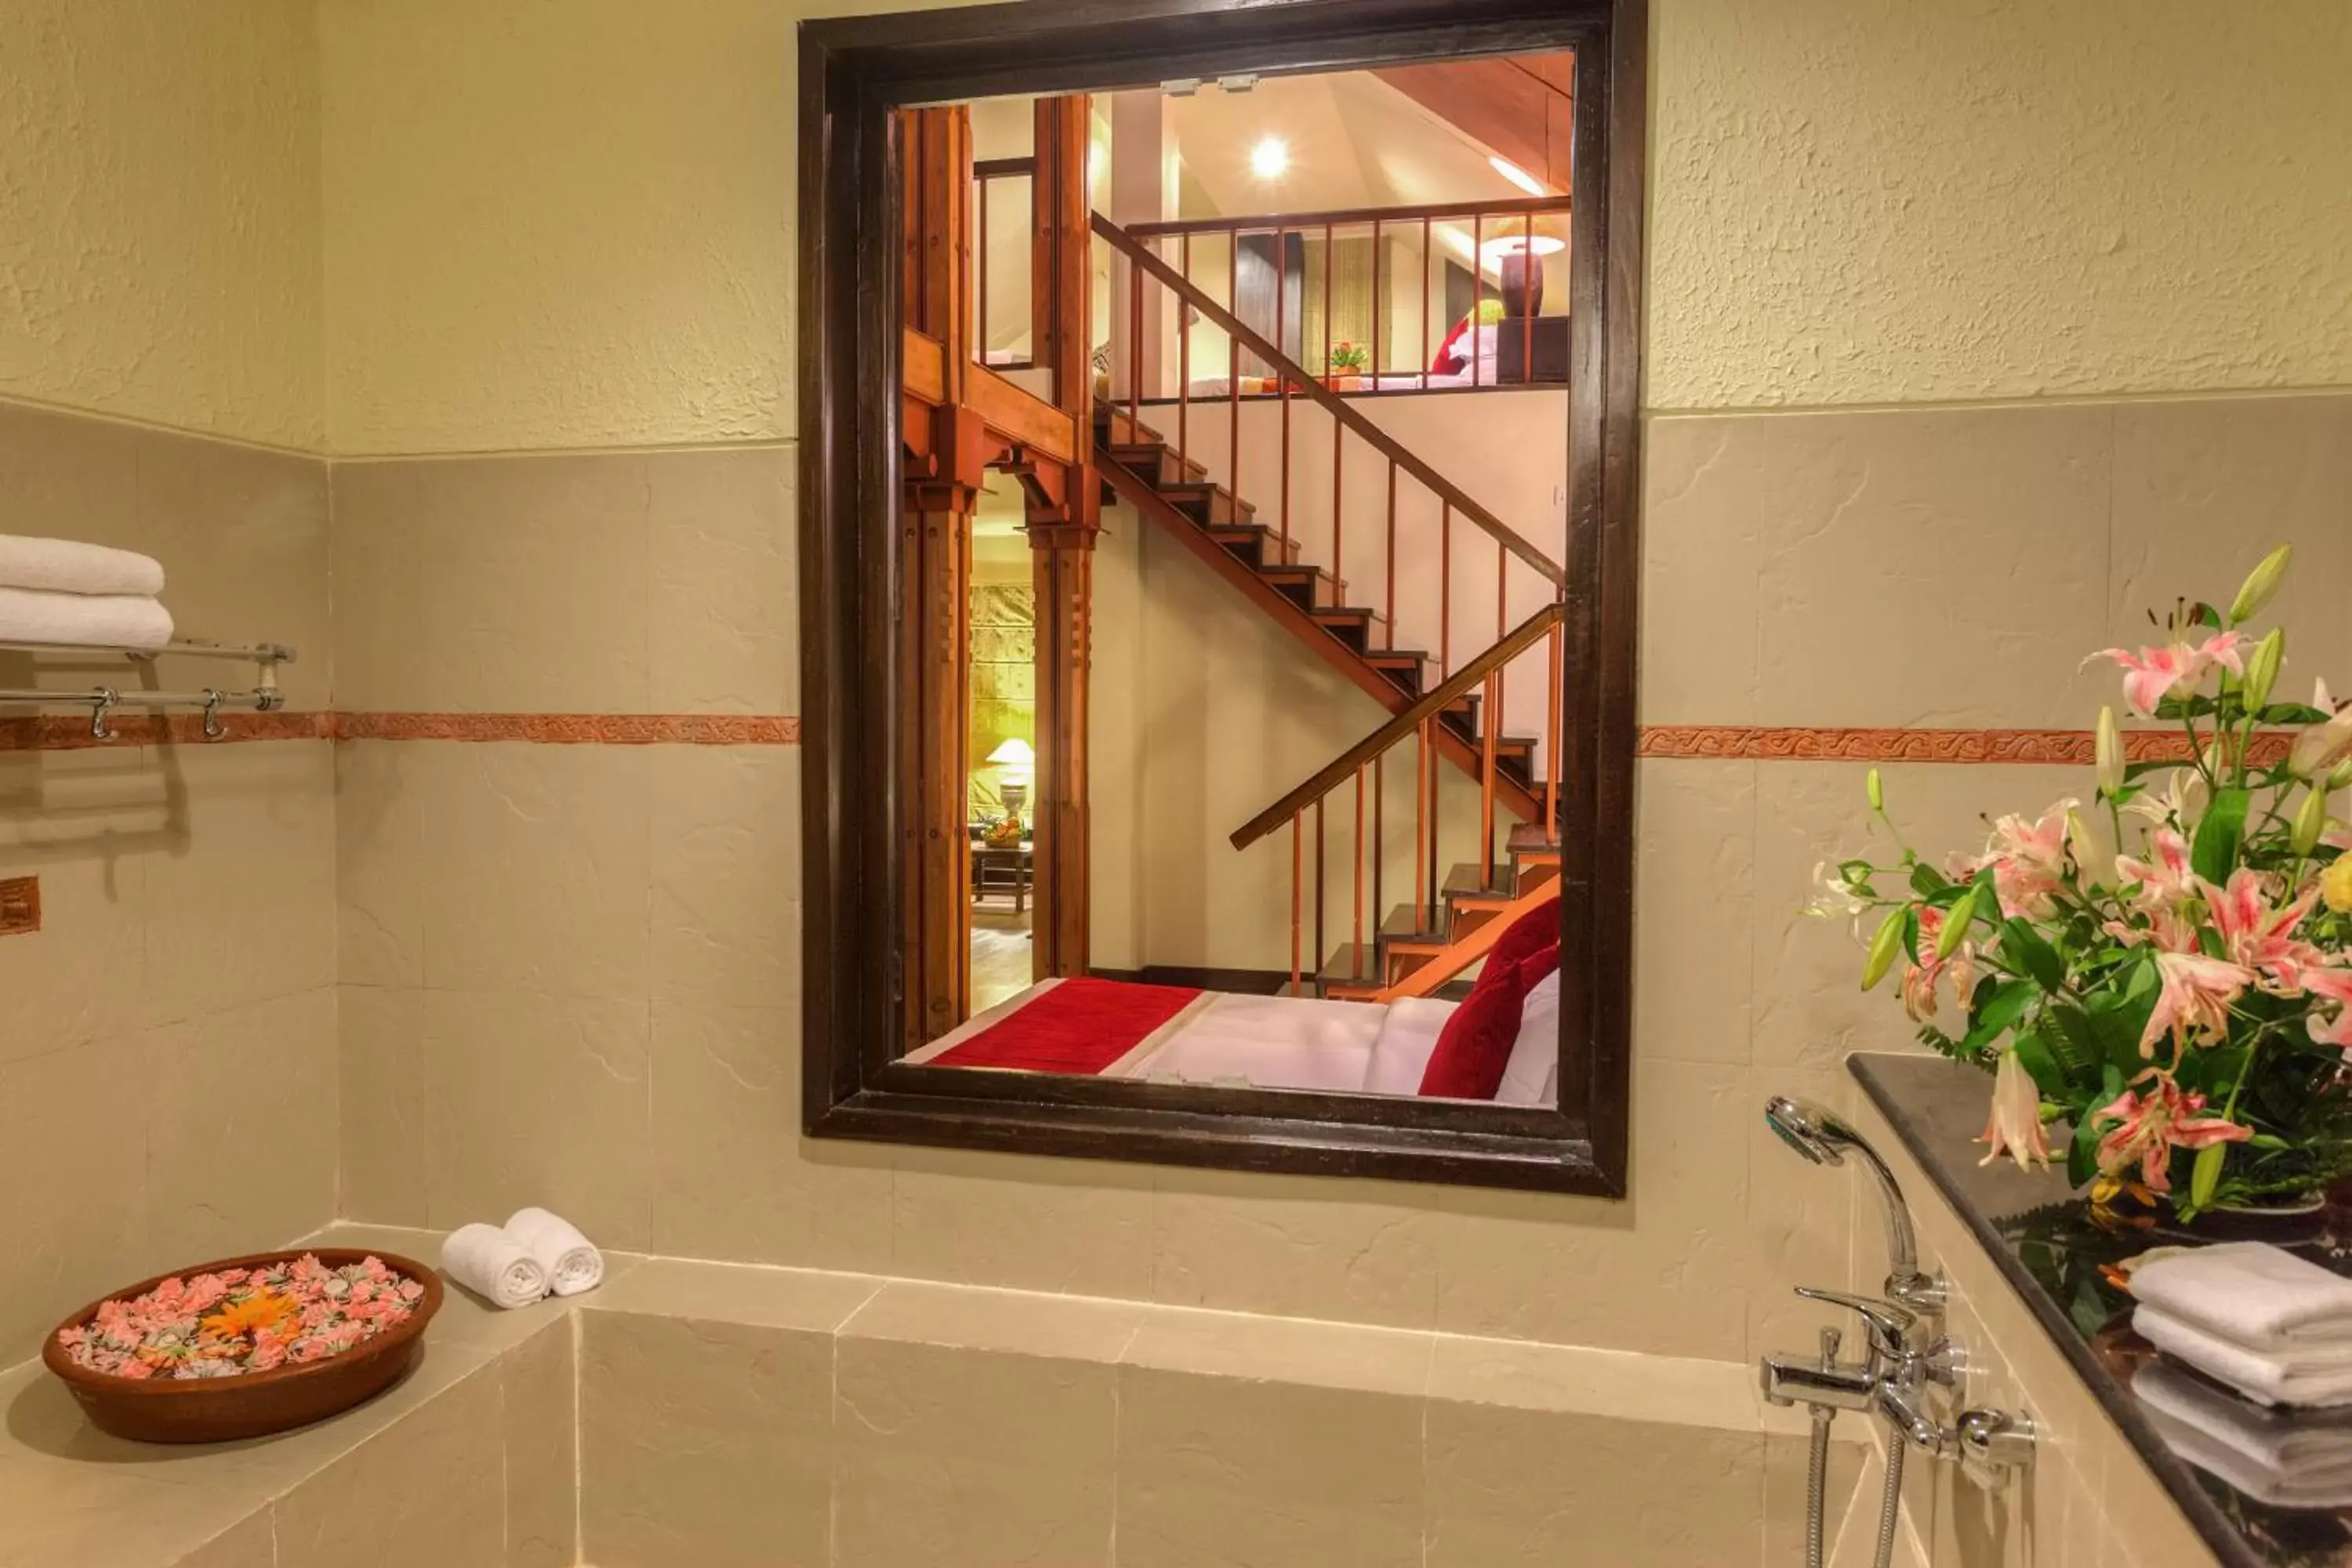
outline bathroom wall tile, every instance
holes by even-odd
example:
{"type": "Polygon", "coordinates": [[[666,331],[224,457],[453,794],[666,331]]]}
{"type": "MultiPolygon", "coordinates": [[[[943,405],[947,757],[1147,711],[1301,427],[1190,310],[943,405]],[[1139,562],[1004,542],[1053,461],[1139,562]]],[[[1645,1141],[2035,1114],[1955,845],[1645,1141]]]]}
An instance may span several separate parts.
{"type": "Polygon", "coordinates": [[[142,748],[0,754],[0,875],[39,877],[44,917],[41,931],[0,939],[0,994],[7,997],[8,1025],[0,1030],[0,1062],[35,1056],[133,1029],[146,1015],[143,952],[147,858],[142,847],[162,842],[169,813],[163,776],[142,748]]]}
{"type": "MultiPolygon", "coordinates": [[[[1793,1294],[1798,1284],[1839,1289],[1853,1280],[1874,1293],[1886,1268],[1881,1222],[1875,1213],[1858,1214],[1855,1179],[1846,1172],[1816,1166],[1792,1151],[1775,1135],[1762,1115],[1763,1103],[1777,1094],[1809,1100],[1845,1115],[1854,1090],[1845,1071],[1778,1068],[1751,1069],[1746,1091],[1746,1198],[1758,1289],[1750,1302],[1747,1355],[1805,1352],[1817,1345],[1819,1330],[1828,1320],[1823,1308],[1793,1294]]],[[[1839,1324],[1856,1353],[1861,1341],[1852,1323],[1839,1324]]],[[[1864,1194],[1861,1199],[1874,1207],[1875,1195],[1864,1194]]]]}
{"type": "Polygon", "coordinates": [[[651,1046],[651,1247],[664,1254],[887,1273],[892,1257],[892,1174],[889,1150],[871,1144],[808,1139],[800,1131],[800,1014],[795,1007],[727,1007],[687,999],[653,1004],[651,1046]]]}
{"type": "Polygon", "coordinates": [[[645,1005],[530,993],[426,992],[424,1046],[429,1128],[419,1153],[427,1165],[428,1222],[440,1229],[479,1218],[495,1223],[521,1205],[552,1200],[572,1222],[606,1247],[642,1251],[650,1237],[647,1027],[645,1005]]]}
{"type": "Polygon", "coordinates": [[[12,1453],[0,1460],[0,1520],[5,1520],[7,1562],[31,1568],[120,1568],[126,1563],[176,1563],[184,1553],[230,1531],[256,1504],[192,1488],[125,1474],[108,1467],[64,1462],[40,1456],[12,1453]]]}
{"type": "Polygon", "coordinates": [[[1635,858],[1634,1028],[1642,1053],[1680,1060],[1744,1062],[1748,1058],[1751,1002],[1748,984],[1757,911],[1755,821],[1758,763],[1706,760],[1649,760],[1637,764],[1638,837],[1635,858]]]}
{"type": "Polygon", "coordinates": [[[335,977],[335,840],[331,745],[322,741],[247,745],[173,745],[153,749],[174,808],[168,831],[145,855],[144,948],[149,1022],[167,1023],[332,984],[335,977]]]}
{"type": "Polygon", "coordinates": [[[342,1215],[382,1224],[424,1226],[431,1222],[429,1164],[424,1154],[432,1135],[426,1070],[425,994],[422,991],[348,984],[340,988],[336,1020],[341,1160],[339,1209],[342,1215]]]}
{"type": "Polygon", "coordinates": [[[277,1503],[278,1550],[281,1564],[339,1563],[374,1568],[430,1562],[439,1568],[502,1568],[504,1542],[499,1379],[494,1371],[477,1370],[290,1491],[277,1503]]]}
{"type": "Polygon", "coordinates": [[[798,1004],[801,953],[800,755],[795,747],[664,746],[649,751],[652,890],[651,981],[656,997],[728,1005],[789,1007],[798,1004]]]}
{"type": "Polygon", "coordinates": [[[637,747],[501,744],[419,744],[406,764],[424,809],[425,983],[436,989],[538,990],[584,997],[641,1000],[648,994],[650,854],[647,831],[652,752],[637,747]]]}
{"type": "Polygon", "coordinates": [[[1617,1417],[1636,1414],[1646,1423],[1731,1431],[1760,1432],[1753,1370],[1733,1362],[1622,1352],[1617,1351],[1440,1334],[1435,1339],[1427,1390],[1432,1399],[1471,1405],[1489,1404],[1543,1413],[1617,1417]]]}
{"type": "Polygon", "coordinates": [[[333,1218],[339,1143],[337,999],[334,986],[324,987],[152,1029],[142,1044],[146,1082],[169,1086],[169,1113],[151,1119],[146,1154],[148,1253],[186,1262],[282,1246],[333,1218]]]}
{"type": "Polygon", "coordinates": [[[739,711],[768,714],[798,712],[798,664],[793,447],[774,446],[649,454],[645,461],[649,487],[649,693],[652,710],[662,712],[739,711]]]}
{"type": "Polygon", "coordinates": [[[1779,453],[1744,421],[1712,416],[1651,418],[1643,426],[1643,586],[1639,717],[1644,724],[1756,722],[1758,708],[1759,588],[1768,514],[1754,499],[1777,478],[1779,453]]]}
{"type": "Polygon", "coordinates": [[[1121,1359],[1153,1310],[1140,1304],[1087,1298],[893,1279],[887,1282],[839,1327],[843,1340],[866,1339],[1068,1361],[1114,1363],[1121,1359]]]}
{"type": "Polygon", "coordinates": [[[1739,416],[1727,440],[1764,443],[1772,454],[1741,500],[1760,520],[1758,722],[1793,725],[2084,726],[2098,679],[2077,668],[2107,581],[2112,409],[2077,405],[1739,416]]]}
{"type": "Polygon", "coordinates": [[[425,645],[424,562],[427,545],[421,521],[425,512],[422,462],[344,462],[331,466],[331,546],[337,708],[348,710],[430,711],[444,707],[450,693],[433,690],[420,651],[425,645]]]}
{"type": "Polygon", "coordinates": [[[176,1561],[174,1568],[277,1568],[274,1507],[266,1506],[176,1561]]]}
{"type": "Polygon", "coordinates": [[[1272,1177],[1255,1173],[1184,1171],[1161,1174],[1153,1205],[1153,1300],[1181,1305],[1424,1329],[1434,1326],[1444,1223],[1433,1211],[1433,1190],[1307,1177],[1272,1177]]]}
{"type": "Polygon", "coordinates": [[[575,1327],[566,1315],[558,1318],[501,1356],[496,1367],[500,1384],[500,1431],[503,1452],[505,1568],[569,1568],[578,1562],[578,1505],[575,1327]]]}
{"type": "Polygon", "coordinates": [[[418,572],[422,642],[410,651],[419,707],[446,711],[639,711],[648,700],[648,458],[635,454],[534,455],[415,460],[412,515],[389,524],[414,531],[421,545],[418,572]]]}
{"type": "Polygon", "coordinates": [[[0,402],[0,493],[9,497],[10,531],[35,536],[78,539],[124,549],[146,551],[151,533],[139,504],[136,445],[152,432],[116,421],[12,402],[0,402]]]}
{"type": "Polygon", "coordinates": [[[429,882],[425,860],[425,804],[416,788],[417,747],[403,742],[350,742],[334,746],[338,978],[344,984],[414,986],[423,984],[425,913],[429,882]]]}
{"type": "Polygon", "coordinates": [[[1099,1163],[906,1148],[894,1151],[892,1271],[903,1276],[1048,1292],[1149,1300],[1152,1268],[1152,1174],[1147,1168],[1099,1163]]]}
{"type": "Polygon", "coordinates": [[[2107,641],[2135,647],[2161,638],[2146,613],[2168,614],[2177,597],[2203,598],[2225,606],[2250,569],[2276,543],[2293,543],[2296,552],[2290,576],[2254,628],[2288,627],[2287,662],[2278,689],[2296,700],[2307,698],[2314,677],[2326,675],[2339,692],[2352,688],[2352,395],[2321,395],[2121,404],[2116,410],[2115,557],[2107,603],[2107,641]]]}
{"type": "Polygon", "coordinates": [[[832,1559],[837,1568],[925,1568],[946,1562],[988,1568],[1100,1568],[1111,1560],[1118,1403],[1114,1360],[1039,1356],[859,1335],[853,1321],[839,1342],[835,1395],[832,1559]]]}
{"type": "Polygon", "coordinates": [[[867,1145],[808,1140],[800,1131],[797,1011],[659,1002],[653,1007],[651,1132],[653,1247],[665,1254],[887,1272],[891,1256],[891,1173],[887,1152],[867,1145]]]}
{"type": "Polygon", "coordinates": [[[1448,1254],[1441,1262],[1437,1327],[1444,1331],[1729,1360],[1744,1352],[1748,1300],[1759,1288],[1780,1289],[1777,1270],[1760,1279],[1737,1173],[1744,1160],[1751,1107],[1748,1074],[1738,1067],[1645,1058],[1636,1048],[1631,1196],[1620,1202],[1458,1188],[1441,1193],[1438,1205],[1449,1217],[1448,1254]]]}
{"type": "MultiPolygon", "coordinates": [[[[142,542],[135,547],[163,562],[168,577],[163,600],[173,613],[179,636],[230,643],[276,642],[297,649],[297,661],[281,668],[278,679],[291,707],[307,710],[327,708],[333,689],[335,650],[330,630],[329,466],[319,458],[167,432],[138,429],[124,444],[133,461],[142,542]]],[[[252,667],[202,660],[163,660],[158,683],[169,689],[251,685],[252,667]]],[[[75,527],[67,537],[89,537],[75,527]]]]}
{"type": "Polygon", "coordinates": [[[1281,1317],[1162,1307],[1148,1310],[1121,1360],[1129,1367],[1255,1381],[1276,1381],[1297,1386],[1376,1394],[1417,1401],[1427,1388],[1437,1335],[1384,1328],[1281,1317]]]}
{"type": "Polygon", "coordinates": [[[1252,1377],[1204,1375],[1132,1364],[1118,1369],[1118,1568],[1195,1568],[1206,1563],[1281,1564],[1285,1568],[1417,1568],[1421,1562],[1423,1399],[1415,1394],[1284,1384],[1252,1377]]]}
{"type": "Polygon", "coordinates": [[[37,1353],[41,1335],[68,1312],[106,1289],[183,1260],[152,1255],[147,1241],[146,1148],[150,1124],[164,1097],[100,1088],[148,1082],[145,1050],[137,1036],[100,1041],[0,1067],[0,1172],[4,1172],[9,1199],[0,1206],[0,1256],[12,1260],[0,1273],[0,1365],[37,1353]]]}
{"type": "Polygon", "coordinates": [[[663,1568],[691,1562],[698,1568],[757,1568],[826,1561],[833,1357],[829,1334],[598,1310],[582,1315],[582,1556],[604,1568],[663,1568]]]}
{"type": "MultiPolygon", "coordinates": [[[[1894,865],[1901,849],[1869,816],[1864,800],[1864,763],[1776,763],[1759,769],[1754,971],[1754,1060],[1759,1067],[1787,1066],[1833,1072],[1853,1050],[1911,1049],[1915,1027],[1906,1016],[1890,979],[1877,994],[1864,994],[1857,985],[1869,924],[1856,933],[1846,920],[1812,918],[1802,911],[1816,891],[1815,868],[1853,857],[1894,865]]],[[[2033,818],[2060,798],[2088,799],[2094,787],[2089,768],[2049,765],[1903,764],[1882,769],[1888,812],[1906,842],[1931,864],[1941,865],[1949,852],[1978,853],[1990,831],[1985,817],[2014,812],[2033,818]]],[[[1940,1006],[1946,1023],[1958,1016],[1948,987],[1940,1006]]]]}
{"type": "Polygon", "coordinates": [[[1505,1568],[1590,1560],[1624,1568],[1680,1568],[1688,1564],[1759,1563],[1764,1531],[1764,1436],[1433,1398],[1427,1409],[1427,1568],[1505,1568]]]}
{"type": "Polygon", "coordinates": [[[782,1268],[702,1262],[661,1258],[649,1258],[583,1300],[593,1310],[673,1316],[699,1321],[830,1335],[881,1289],[885,1281],[870,1276],[782,1268]]]}

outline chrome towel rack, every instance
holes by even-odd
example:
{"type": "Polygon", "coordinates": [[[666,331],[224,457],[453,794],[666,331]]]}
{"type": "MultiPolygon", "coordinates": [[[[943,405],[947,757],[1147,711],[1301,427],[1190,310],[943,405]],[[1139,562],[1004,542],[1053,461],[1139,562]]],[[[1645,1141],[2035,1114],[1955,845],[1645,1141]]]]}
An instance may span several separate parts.
{"type": "Polygon", "coordinates": [[[0,707],[85,708],[89,711],[89,732],[94,740],[108,741],[116,738],[110,719],[116,709],[196,708],[203,712],[203,732],[207,739],[219,739],[226,732],[221,716],[224,710],[271,711],[285,707],[285,698],[278,684],[278,668],[297,659],[296,649],[281,644],[229,645],[201,639],[184,639],[153,649],[114,646],[42,644],[0,642],[0,652],[121,658],[150,668],[161,658],[203,658],[253,663],[257,671],[253,686],[243,689],[207,687],[180,691],[129,688],[106,683],[84,689],[0,689],[0,707]]]}

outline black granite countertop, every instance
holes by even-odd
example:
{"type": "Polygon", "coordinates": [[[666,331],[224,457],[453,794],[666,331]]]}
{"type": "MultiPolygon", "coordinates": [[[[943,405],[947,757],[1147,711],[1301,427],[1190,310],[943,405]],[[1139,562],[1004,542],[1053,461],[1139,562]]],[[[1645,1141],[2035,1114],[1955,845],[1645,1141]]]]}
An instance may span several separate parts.
{"type": "Polygon", "coordinates": [[[2333,1209],[2290,1220],[2235,1220],[2219,1215],[2187,1229],[2162,1213],[2095,1211],[2058,1170],[2026,1172],[2006,1160],[1984,1166],[1976,1139],[1983,1127],[1990,1079],[1978,1070],[1935,1057],[1855,1055],[1849,1069],[2116,1424],[2223,1563],[2251,1568],[2352,1568],[2352,1412],[2269,1412],[2159,1354],[2128,1328],[2132,1300],[2114,1266],[2149,1247],[2253,1238],[2274,1242],[2340,1273],[2352,1275],[2352,1215],[2333,1209]],[[2252,1458],[2249,1448],[2269,1451],[2275,1465],[2252,1458]],[[2178,1418],[2183,1409],[2199,1413],[2193,1424],[2178,1418]]]}

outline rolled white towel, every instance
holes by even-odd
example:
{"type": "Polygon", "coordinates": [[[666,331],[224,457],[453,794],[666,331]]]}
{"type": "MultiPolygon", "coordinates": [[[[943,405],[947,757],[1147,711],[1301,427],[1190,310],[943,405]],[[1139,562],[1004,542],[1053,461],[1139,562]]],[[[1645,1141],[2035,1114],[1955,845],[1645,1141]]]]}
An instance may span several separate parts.
{"type": "Polygon", "coordinates": [[[174,627],[171,615],[156,599],[140,596],[85,595],[0,585],[0,642],[16,643],[160,648],[170,643],[174,627]]]}
{"type": "Polygon", "coordinates": [[[124,550],[71,541],[0,533],[0,585],[93,595],[123,595],[152,598],[161,595],[166,583],[163,566],[152,557],[124,550]]]}
{"type": "Polygon", "coordinates": [[[520,1209],[506,1222],[505,1232],[525,1248],[544,1271],[555,1296],[570,1297],[600,1286],[605,1268],[601,1253],[574,1226],[547,1210],[534,1206],[520,1209]]]}
{"type": "Polygon", "coordinates": [[[520,1242],[497,1226],[478,1223],[458,1227],[444,1240],[441,1260],[443,1271],[458,1283],[502,1309],[511,1310],[536,1303],[548,1293],[548,1272],[520,1242]]]}

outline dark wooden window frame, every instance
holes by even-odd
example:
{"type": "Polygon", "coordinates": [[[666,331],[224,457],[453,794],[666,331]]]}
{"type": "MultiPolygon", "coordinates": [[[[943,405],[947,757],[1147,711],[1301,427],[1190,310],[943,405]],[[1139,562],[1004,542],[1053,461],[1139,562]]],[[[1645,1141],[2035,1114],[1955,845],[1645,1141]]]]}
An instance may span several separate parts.
{"type": "Polygon", "coordinates": [[[800,507],[804,870],[803,1125],[810,1135],[1200,1166],[1357,1175],[1623,1196],[1628,1172],[1635,658],[1640,552],[1637,442],[1648,0],[1054,0],[803,24],[800,30],[800,507]],[[899,377],[898,181],[890,164],[890,110],[1002,94],[1104,90],[1244,71],[1285,72],[1559,47],[1578,51],[1571,241],[1572,360],[1566,650],[1562,735],[1562,1102],[1557,1110],[959,1070],[899,1062],[902,872],[898,836],[899,377]]]}

